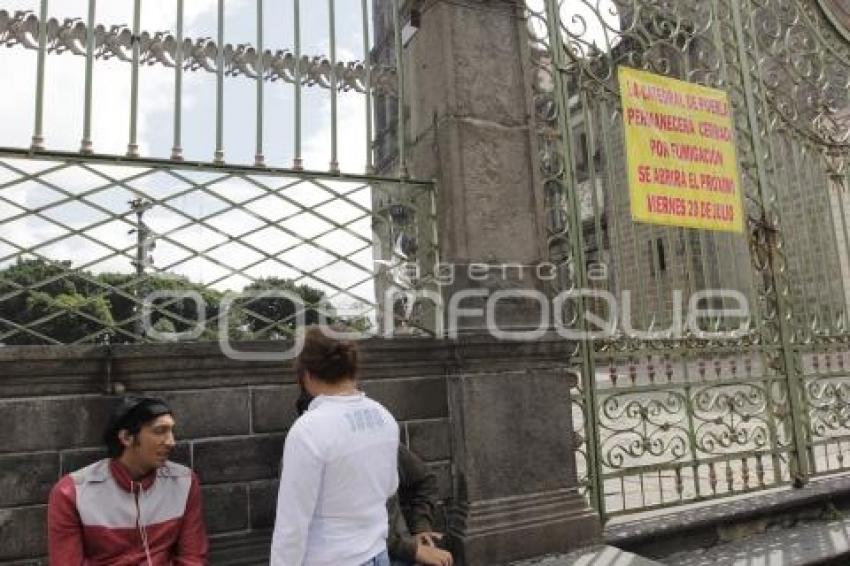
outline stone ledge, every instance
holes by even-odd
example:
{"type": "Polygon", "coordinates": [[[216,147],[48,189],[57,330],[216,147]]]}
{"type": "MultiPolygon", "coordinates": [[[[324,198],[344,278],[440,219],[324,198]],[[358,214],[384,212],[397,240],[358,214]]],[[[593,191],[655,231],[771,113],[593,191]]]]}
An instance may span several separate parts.
{"type": "Polygon", "coordinates": [[[600,530],[598,516],[587,508],[586,503],[573,489],[560,489],[552,491],[469,503],[462,501],[456,502],[450,513],[448,529],[449,546],[459,563],[474,566],[481,564],[500,564],[533,556],[565,552],[576,545],[573,541],[598,541],[600,530]]]}
{"type": "Polygon", "coordinates": [[[744,566],[759,564],[781,564],[785,566],[845,565],[850,563],[850,519],[836,521],[822,522],[804,525],[790,529],[778,529],[745,539],[720,545],[703,551],[680,553],[663,558],[665,563],[669,566],[713,566],[717,565],[744,566]]]}
{"type": "Polygon", "coordinates": [[[582,549],[563,555],[547,556],[513,563],[509,566],[663,566],[660,563],[608,545],[598,546],[582,549]]]}
{"type": "Polygon", "coordinates": [[[271,542],[271,530],[262,530],[210,538],[210,546],[209,563],[218,566],[267,566],[269,562],[269,554],[271,542]]]}
{"type": "MultiPolygon", "coordinates": [[[[296,383],[292,362],[259,362],[230,360],[222,354],[217,343],[199,343],[93,346],[7,346],[0,348],[0,398],[6,399],[50,395],[102,394],[109,384],[121,383],[128,392],[164,390],[170,391],[259,386],[282,386],[296,383]]],[[[552,333],[536,342],[500,341],[486,335],[465,335],[454,341],[418,337],[370,338],[359,343],[362,355],[361,377],[373,382],[392,381],[402,378],[425,378],[442,377],[461,366],[468,372],[481,368],[510,368],[521,369],[562,365],[571,353],[571,344],[552,333]]],[[[289,347],[288,343],[280,341],[241,342],[237,346],[244,351],[280,352],[289,347]]]]}
{"type": "Polygon", "coordinates": [[[651,517],[645,514],[623,523],[606,526],[604,534],[606,543],[640,554],[657,558],[681,551],[705,549],[736,537],[734,533],[736,526],[740,526],[741,531],[762,531],[771,525],[793,523],[802,518],[816,518],[823,514],[829,504],[839,508],[850,508],[850,474],[813,481],[800,489],[788,487],[758,492],[720,503],[708,503],[696,504],[688,508],[651,517]],[[759,523],[753,527],[747,523],[759,523]]]}

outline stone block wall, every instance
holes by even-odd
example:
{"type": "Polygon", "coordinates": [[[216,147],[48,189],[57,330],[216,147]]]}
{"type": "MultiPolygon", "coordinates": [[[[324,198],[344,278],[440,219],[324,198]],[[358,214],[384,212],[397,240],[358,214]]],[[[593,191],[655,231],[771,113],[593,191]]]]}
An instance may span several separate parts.
{"type": "MultiPolygon", "coordinates": [[[[46,553],[46,502],[51,486],[63,475],[105,456],[100,440],[103,427],[116,398],[110,391],[159,395],[170,402],[176,414],[178,445],[173,460],[193,467],[201,479],[208,530],[215,541],[267,531],[273,524],[283,440],[295,416],[294,402],[298,394],[293,368],[289,362],[238,362],[222,356],[216,344],[130,346],[0,347],[0,563],[38,564],[46,553]]],[[[433,467],[440,480],[442,498],[448,499],[451,492],[450,439],[446,387],[446,361],[450,358],[446,346],[435,341],[408,340],[376,341],[363,342],[362,387],[369,395],[387,406],[401,424],[402,440],[433,467]]],[[[279,343],[240,344],[240,348],[283,349],[279,343]]]]}

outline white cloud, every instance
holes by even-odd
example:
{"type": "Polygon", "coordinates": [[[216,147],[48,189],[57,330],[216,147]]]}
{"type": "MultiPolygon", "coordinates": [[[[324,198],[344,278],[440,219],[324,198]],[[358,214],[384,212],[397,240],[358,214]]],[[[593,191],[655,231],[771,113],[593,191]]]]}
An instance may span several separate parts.
{"type": "MultiPolygon", "coordinates": [[[[365,172],[366,152],[365,102],[362,95],[351,93],[342,93],[338,95],[337,126],[338,158],[341,171],[356,173],[361,173],[365,172]]],[[[305,139],[303,156],[306,168],[320,170],[328,170],[331,154],[331,125],[329,109],[326,114],[322,114],[318,127],[305,139]]]]}

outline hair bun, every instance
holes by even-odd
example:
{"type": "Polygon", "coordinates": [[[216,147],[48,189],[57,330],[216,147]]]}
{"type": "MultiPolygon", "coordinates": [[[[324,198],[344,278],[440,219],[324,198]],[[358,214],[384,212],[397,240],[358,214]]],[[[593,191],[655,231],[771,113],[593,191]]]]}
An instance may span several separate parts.
{"type": "Polygon", "coordinates": [[[327,381],[333,382],[345,377],[350,378],[355,377],[357,366],[357,347],[355,343],[348,341],[339,341],[323,334],[319,327],[312,327],[305,333],[305,342],[302,350],[297,359],[297,366],[306,370],[313,376],[327,381]]]}
{"type": "Polygon", "coordinates": [[[350,356],[355,346],[349,342],[341,341],[336,343],[333,353],[338,356],[346,358],[350,356]]]}
{"type": "Polygon", "coordinates": [[[341,344],[336,343],[329,348],[327,352],[327,358],[330,360],[338,361],[342,359],[343,354],[341,344]]]}

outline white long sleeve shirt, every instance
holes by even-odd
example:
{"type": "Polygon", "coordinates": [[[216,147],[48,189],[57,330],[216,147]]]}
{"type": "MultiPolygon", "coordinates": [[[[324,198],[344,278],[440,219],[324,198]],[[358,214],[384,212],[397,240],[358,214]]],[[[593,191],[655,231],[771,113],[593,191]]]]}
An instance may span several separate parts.
{"type": "Polygon", "coordinates": [[[319,396],[312,401],[308,410],[293,425],[286,437],[271,554],[271,566],[359,566],[386,548],[388,529],[386,502],[395,492],[398,486],[397,457],[399,428],[391,414],[380,404],[359,393],[353,395],[319,396]]]}

